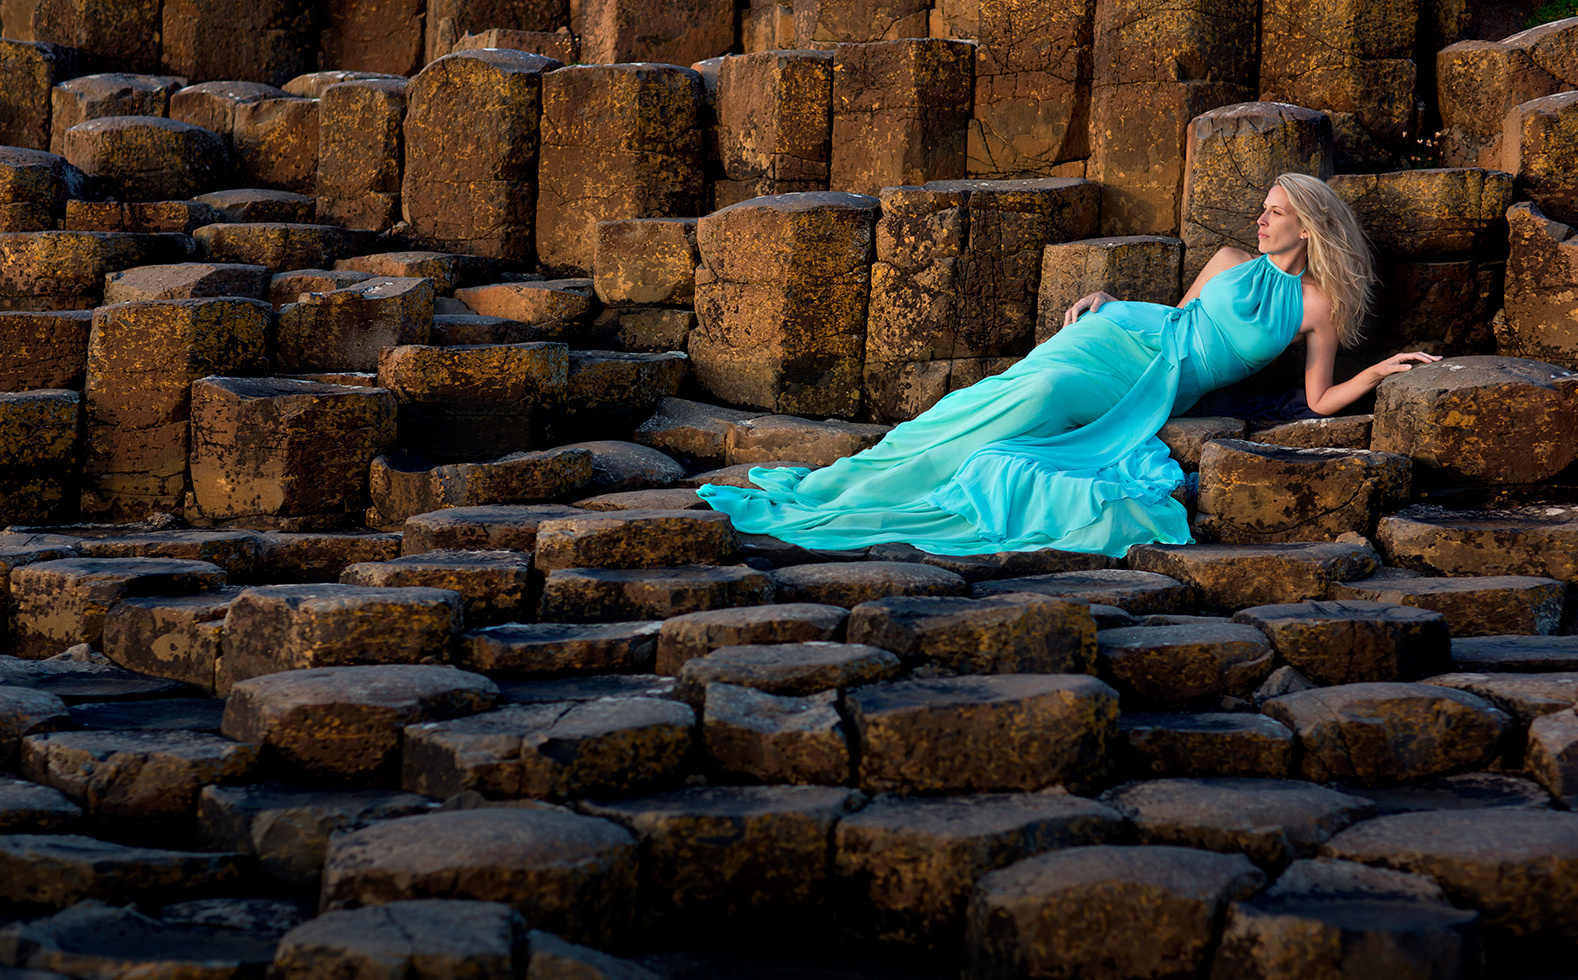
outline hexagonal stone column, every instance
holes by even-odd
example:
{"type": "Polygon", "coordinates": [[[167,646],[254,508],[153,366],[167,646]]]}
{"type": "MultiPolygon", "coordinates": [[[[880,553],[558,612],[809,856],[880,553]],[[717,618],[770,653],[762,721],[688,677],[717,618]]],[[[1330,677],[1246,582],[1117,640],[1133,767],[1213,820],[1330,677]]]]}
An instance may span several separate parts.
{"type": "Polygon", "coordinates": [[[190,460],[193,493],[199,510],[210,519],[301,517],[356,512],[365,507],[368,465],[395,438],[395,396],[378,388],[356,388],[285,379],[210,378],[195,382],[192,389],[192,444],[190,460]]]}
{"type": "Polygon", "coordinates": [[[1445,47],[1435,55],[1439,105],[1444,131],[1440,140],[1442,161],[1448,166],[1501,168],[1504,151],[1505,122],[1509,112],[1522,103],[1569,89],[1578,79],[1578,69],[1571,64],[1570,49],[1576,28],[1562,19],[1498,40],[1463,40],[1445,47]]]}
{"type": "Polygon", "coordinates": [[[717,206],[724,207],[765,194],[823,190],[828,188],[831,128],[832,51],[764,51],[724,60],[718,71],[718,150],[725,179],[716,183],[717,206]]]}
{"type": "Polygon", "coordinates": [[[400,219],[403,170],[403,124],[406,107],[406,79],[379,78],[350,80],[325,88],[319,106],[319,133],[321,144],[314,191],[320,218],[354,228],[384,232],[400,219]]]}
{"type": "Polygon", "coordinates": [[[1120,832],[1122,818],[1110,806],[1068,794],[979,794],[936,799],[884,796],[840,820],[834,832],[835,875],[840,892],[839,921],[849,931],[863,938],[905,943],[946,953],[962,939],[968,902],[975,882],[987,873],[1039,853],[1106,842],[1120,832]]]}
{"type": "Polygon", "coordinates": [[[49,523],[62,518],[75,492],[73,471],[80,457],[79,430],[80,396],[74,391],[46,389],[20,393],[0,392],[0,521],[20,524],[49,523]]]}
{"type": "Polygon", "coordinates": [[[1443,613],[1454,636],[1491,636],[1510,633],[1553,634],[1559,628],[1565,585],[1554,579],[1529,576],[1470,576],[1427,578],[1409,572],[1393,575],[1378,575],[1367,579],[1338,582],[1331,586],[1330,595],[1333,600],[1364,600],[1407,605],[1443,613]]]}
{"type": "Polygon", "coordinates": [[[180,510],[188,484],[190,383],[209,374],[241,375],[261,373],[266,369],[266,343],[272,320],[267,304],[249,299],[213,298],[126,303],[96,309],[90,346],[86,394],[86,457],[84,469],[83,509],[88,513],[134,519],[156,510],[180,510]]]}
{"type": "Polygon", "coordinates": [[[1219,247],[1234,246],[1257,252],[1256,219],[1261,211],[1261,200],[1281,172],[1307,173],[1324,180],[1335,172],[1336,158],[1330,118],[1317,110],[1267,101],[1227,106],[1204,113],[1189,122],[1180,211],[1180,235],[1185,245],[1182,274],[1183,281],[1190,284],[1219,247]]]}
{"type": "Polygon", "coordinates": [[[120,905],[135,901],[169,903],[231,892],[243,879],[244,860],[240,854],[195,852],[134,847],[71,834],[23,834],[0,836],[0,899],[38,909],[61,909],[89,898],[120,905]]]}
{"type": "Polygon", "coordinates": [[[519,51],[496,49],[463,52],[436,60],[415,77],[405,93],[407,108],[404,125],[405,167],[401,188],[401,206],[416,238],[436,248],[529,263],[535,258],[534,233],[543,73],[558,67],[557,62],[519,51]],[[456,119],[493,118],[497,126],[455,126],[456,119]]]}
{"type": "Polygon", "coordinates": [[[887,598],[859,604],[852,610],[847,635],[852,643],[866,643],[890,650],[909,663],[930,664],[961,674],[1021,673],[1088,673],[1094,668],[1096,629],[1087,604],[1029,594],[1013,594],[979,599],[911,596],[887,598]]]}
{"type": "Polygon", "coordinates": [[[966,175],[967,142],[975,51],[968,43],[938,38],[913,38],[836,46],[834,58],[831,188],[842,191],[876,195],[884,186],[922,184],[930,180],[960,179],[966,175]]]}
{"type": "Polygon", "coordinates": [[[499,689],[487,678],[448,667],[413,665],[382,665],[291,670],[242,681],[235,686],[227,703],[222,731],[236,740],[262,744],[262,761],[313,779],[348,785],[369,785],[392,779],[399,770],[401,734],[405,725],[478,712],[494,706],[499,689]],[[320,721],[330,712],[339,722],[326,733],[320,721]]]}
{"type": "Polygon", "coordinates": [[[1145,545],[1132,549],[1129,558],[1131,568],[1168,575],[1192,587],[1205,608],[1231,611],[1250,606],[1325,598],[1370,598],[1338,595],[1333,591],[1338,584],[1374,573],[1380,564],[1378,556],[1363,544],[1315,543],[1274,543],[1259,545],[1212,545],[1190,546],[1145,545]]]}
{"type": "Polygon", "coordinates": [[[1035,343],[1043,342],[1062,329],[1064,313],[1080,298],[1094,291],[1105,291],[1128,300],[1175,305],[1182,292],[1178,281],[1181,267],[1182,241],[1164,236],[1138,235],[1087,239],[1047,245],[1043,253],[1037,309],[1035,343]]]}
{"type": "Polygon", "coordinates": [[[382,349],[399,345],[425,344],[430,336],[434,292],[431,280],[413,277],[375,277],[328,292],[304,294],[299,302],[281,307],[276,358],[280,370],[297,373],[376,371],[382,349]]]}
{"type": "Polygon", "coordinates": [[[724,916],[742,930],[770,930],[783,934],[792,924],[819,921],[812,917],[826,913],[831,875],[828,843],[836,821],[856,805],[858,794],[848,788],[769,786],[690,789],[611,803],[586,804],[585,811],[620,823],[639,839],[642,853],[639,904],[642,925],[653,931],[705,932],[724,916]]]}
{"type": "Polygon", "coordinates": [[[529,957],[528,931],[525,919],[504,903],[430,899],[399,901],[368,908],[332,911],[294,928],[281,938],[269,972],[283,980],[310,980],[331,971],[351,975],[395,971],[409,978],[453,976],[504,977],[523,973],[529,957]]]}
{"type": "Polygon", "coordinates": [[[235,599],[226,615],[222,680],[231,683],[281,671],[366,664],[408,664],[437,663],[446,660],[451,639],[462,623],[461,595],[449,589],[414,587],[373,587],[358,585],[322,584],[266,586],[248,589],[235,599]]]}
{"type": "Polygon", "coordinates": [[[174,120],[149,116],[111,116],[79,123],[65,133],[62,143],[63,155],[76,167],[101,181],[121,199],[137,201],[180,200],[218,189],[230,174],[231,156],[222,138],[209,130],[174,120]]]}
{"type": "Polygon", "coordinates": [[[1243,625],[1206,622],[1180,625],[1107,629],[1097,634],[1100,672],[1121,691],[1142,703],[1178,705],[1193,699],[1219,695],[1242,697],[1250,693],[1273,669],[1273,656],[1270,644],[1257,630],[1243,625]]]}
{"type": "Polygon", "coordinates": [[[1375,681],[1414,680],[1436,672],[1450,663],[1452,642],[1445,617],[1439,613],[1407,606],[1357,600],[1353,601],[1323,601],[1253,607],[1236,612],[1233,622],[1253,625],[1266,635],[1280,658],[1320,685],[1375,681]]]}
{"type": "Polygon", "coordinates": [[[219,0],[178,0],[163,7],[162,62],[168,71],[199,83],[213,79],[251,79],[278,85],[314,67],[314,46],[306,39],[314,35],[312,6],[303,0],[262,0],[256,4],[235,5],[219,0]]]}
{"type": "Polygon", "coordinates": [[[108,611],[121,599],[141,595],[179,595],[212,591],[225,585],[224,571],[211,563],[169,558],[71,558],[31,563],[10,572],[10,594],[15,626],[16,654],[35,659],[52,656],[77,643],[99,643],[108,611]]]}
{"type": "Polygon", "coordinates": [[[1506,212],[1509,223],[1511,248],[1506,271],[1504,315],[1495,322],[1496,344],[1501,351],[1570,367],[1578,366],[1578,343],[1573,340],[1574,323],[1578,323],[1578,301],[1572,293],[1578,285],[1578,272],[1574,272],[1574,256],[1578,254],[1578,241],[1574,241],[1574,230],[1568,225],[1546,217],[1537,206],[1521,202],[1506,212]]]}
{"type": "Polygon", "coordinates": [[[1318,781],[1342,780],[1364,786],[1403,782],[1485,765],[1497,755],[1510,718],[1484,699],[1463,691],[1423,684],[1375,682],[1319,688],[1272,699],[1264,704],[1263,711],[1293,729],[1298,744],[1297,765],[1302,778],[1318,781]]]}
{"type": "Polygon", "coordinates": [[[1032,790],[1059,783],[1077,783],[1098,778],[1105,771],[1117,737],[1117,692],[1090,676],[1018,674],[873,684],[854,690],[845,698],[845,710],[860,738],[860,784],[869,791],[938,792],[975,792],[995,790],[1032,790]],[[1006,725],[1018,734],[1005,738],[1006,725]]]}
{"type": "Polygon", "coordinates": [[[331,841],[324,873],[323,903],[327,910],[403,900],[440,897],[505,902],[537,924],[574,940],[607,944],[624,933],[636,892],[636,838],[615,822],[549,808],[488,808],[423,815],[385,821],[331,841]]]}
{"type": "Polygon", "coordinates": [[[1216,938],[1217,922],[1230,901],[1250,896],[1264,884],[1266,876],[1243,856],[1168,846],[1125,847],[1100,845],[1071,848],[1031,857],[985,876],[979,881],[971,900],[966,941],[970,975],[981,978],[1014,975],[1187,976],[1203,970],[1216,938]]]}
{"type": "Polygon", "coordinates": [[[448,459],[485,458],[534,447],[547,421],[546,415],[559,404],[567,384],[569,363],[567,347],[554,342],[452,348],[411,346],[388,348],[379,354],[379,385],[393,391],[399,406],[399,424],[402,443],[435,456],[448,459]]]}
{"type": "Polygon", "coordinates": [[[1449,359],[1388,378],[1378,390],[1371,448],[1409,455],[1428,473],[1474,482],[1499,484],[1542,481],[1570,464],[1578,453],[1578,410],[1574,406],[1578,383],[1571,371],[1540,362],[1507,357],[1479,356],[1449,359]]]}
{"type": "MultiPolygon", "coordinates": [[[[6,39],[0,46],[0,72],[10,81],[0,98],[0,144],[38,150],[48,150],[51,144],[51,93],[55,84],[75,74],[75,51],[49,43],[33,43],[20,39],[6,39]]],[[[8,12],[6,34],[15,36],[10,25],[16,17],[8,12]]]]}
{"type": "Polygon", "coordinates": [[[116,664],[145,675],[168,678],[212,692],[216,687],[224,618],[232,602],[243,591],[238,587],[226,587],[190,596],[135,596],[116,603],[105,618],[102,644],[104,655],[116,664]]]}
{"type": "Polygon", "coordinates": [[[1201,539],[1235,543],[1257,543],[1271,541],[1328,541],[1347,531],[1372,536],[1378,519],[1405,504],[1411,489],[1412,462],[1406,455],[1359,450],[1299,449],[1222,438],[1208,443],[1201,454],[1199,510],[1193,526],[1201,539]]]}
{"type": "Polygon", "coordinates": [[[593,268],[596,223],[615,219],[692,216],[700,213],[703,193],[702,132],[698,122],[704,95],[699,74],[674,65],[622,64],[618,65],[579,65],[549,73],[542,82],[542,145],[536,211],[538,256],[546,268],[582,275],[593,268]]]}

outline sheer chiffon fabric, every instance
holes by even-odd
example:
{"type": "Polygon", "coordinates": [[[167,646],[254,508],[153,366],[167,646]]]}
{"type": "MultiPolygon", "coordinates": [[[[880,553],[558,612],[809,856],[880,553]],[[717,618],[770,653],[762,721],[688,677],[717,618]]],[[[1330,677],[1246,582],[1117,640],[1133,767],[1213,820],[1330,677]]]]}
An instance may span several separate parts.
{"type": "Polygon", "coordinates": [[[1302,318],[1302,281],[1262,256],[1214,276],[1197,299],[1180,308],[1144,303],[1110,302],[1057,333],[1008,370],[945,397],[925,413],[892,429],[877,446],[816,471],[798,467],[752,469],[753,489],[705,485],[698,492],[715,509],[729,514],[740,532],[765,534],[812,549],[849,549],[900,541],[940,555],[1051,548],[1122,556],[1132,544],[1191,542],[1184,506],[1170,495],[1185,476],[1156,435],[1170,416],[1185,410],[1208,391],[1241,380],[1267,364],[1292,342],[1302,318]]]}

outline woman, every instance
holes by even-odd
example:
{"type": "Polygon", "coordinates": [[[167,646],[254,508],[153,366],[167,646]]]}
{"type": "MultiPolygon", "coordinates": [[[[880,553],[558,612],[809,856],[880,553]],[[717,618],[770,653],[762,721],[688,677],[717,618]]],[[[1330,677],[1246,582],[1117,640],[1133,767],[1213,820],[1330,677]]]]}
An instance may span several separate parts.
{"type": "Polygon", "coordinates": [[[1171,494],[1185,476],[1156,435],[1169,417],[1186,409],[1207,391],[1236,382],[1265,366],[1299,336],[1307,341],[1305,393],[1312,410],[1330,416],[1375,388],[1384,377],[1439,358],[1418,352],[1395,355],[1339,385],[1332,382],[1337,347],[1354,342],[1370,305],[1371,261],[1353,212],[1320,180],[1300,174],[1283,174],[1269,192],[1258,220],[1260,256],[1224,247],[1207,263],[1177,308],[1119,301],[1103,292],[1083,297],[1066,313],[1064,329],[1005,372],[945,397],[918,418],[896,426],[873,448],[814,472],[797,467],[749,471],[760,490],[704,485],[699,494],[747,533],[765,533],[808,548],[847,549],[898,541],[938,554],[962,554],[1052,548],[1122,556],[1133,543],[1190,543],[1186,510],[1171,494]]]}

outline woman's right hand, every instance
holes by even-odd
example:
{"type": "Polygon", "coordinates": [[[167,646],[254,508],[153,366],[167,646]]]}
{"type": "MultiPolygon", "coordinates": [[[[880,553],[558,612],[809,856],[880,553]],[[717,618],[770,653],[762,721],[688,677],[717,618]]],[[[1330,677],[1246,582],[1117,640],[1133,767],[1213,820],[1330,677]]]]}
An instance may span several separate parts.
{"type": "Polygon", "coordinates": [[[1084,312],[1095,312],[1103,304],[1110,301],[1117,301],[1117,298],[1103,291],[1097,291],[1080,298],[1065,312],[1064,327],[1073,324],[1084,312]]]}

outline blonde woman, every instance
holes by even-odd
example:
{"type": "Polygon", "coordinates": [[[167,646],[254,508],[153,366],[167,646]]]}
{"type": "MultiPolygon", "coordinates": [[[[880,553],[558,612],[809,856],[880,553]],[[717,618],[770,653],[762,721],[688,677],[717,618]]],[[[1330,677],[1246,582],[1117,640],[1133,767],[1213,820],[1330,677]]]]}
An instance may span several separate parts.
{"type": "Polygon", "coordinates": [[[897,426],[875,447],[814,472],[800,467],[751,470],[752,489],[707,485],[699,491],[713,508],[730,514],[737,529],[819,549],[848,549],[900,541],[938,554],[968,554],[1047,547],[1122,556],[1133,543],[1189,543],[1186,510],[1171,494],[1184,475],[1156,435],[1164,423],[1212,390],[1239,381],[1265,366],[1299,336],[1307,341],[1305,396],[1315,413],[1333,415],[1377,386],[1385,376],[1439,359],[1421,352],[1398,354],[1337,385],[1333,377],[1337,349],[1356,340],[1369,307],[1373,276],[1368,248],[1353,213],[1321,180],[1301,174],[1283,174],[1268,192],[1257,224],[1260,256],[1224,247],[1209,261],[1177,307],[1120,301],[1102,292],[1083,297],[1065,313],[1065,328],[1007,371],[945,397],[921,416],[897,426]]]}

